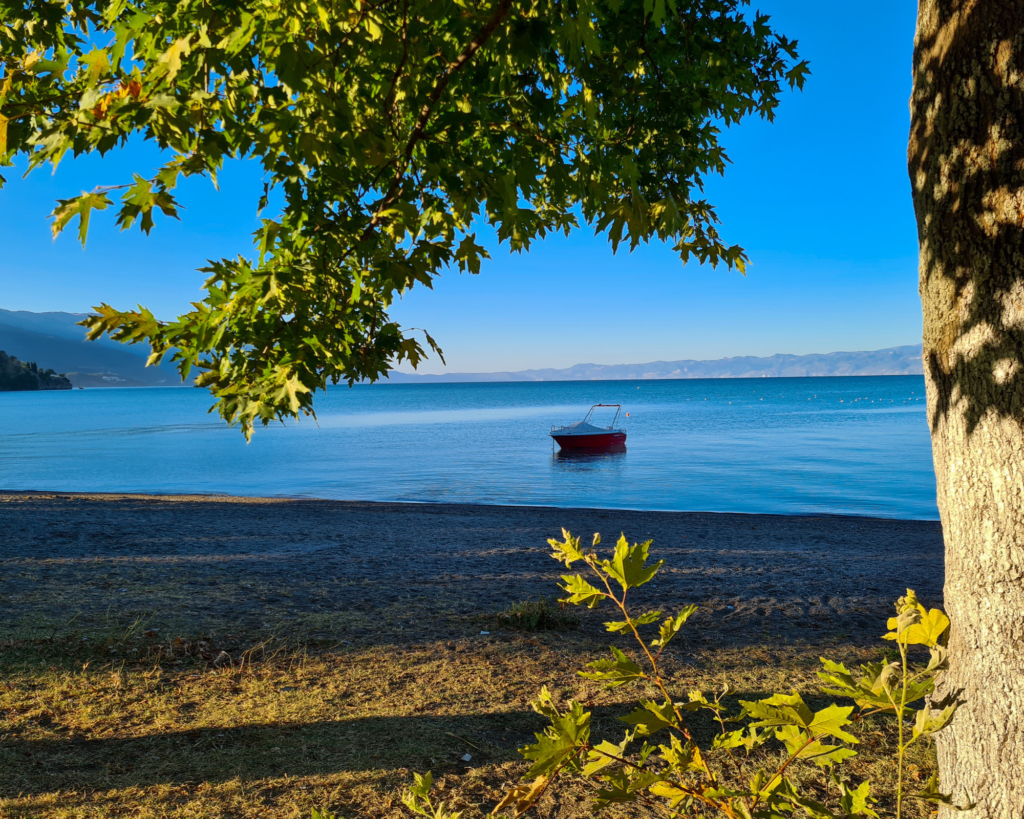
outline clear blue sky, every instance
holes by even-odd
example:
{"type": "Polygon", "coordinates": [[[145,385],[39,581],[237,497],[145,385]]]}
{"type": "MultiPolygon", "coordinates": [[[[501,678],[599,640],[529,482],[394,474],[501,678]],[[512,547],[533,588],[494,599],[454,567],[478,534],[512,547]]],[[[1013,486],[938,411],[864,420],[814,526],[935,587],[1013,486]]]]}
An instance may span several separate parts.
{"type": "MultiPolygon", "coordinates": [[[[604,240],[584,229],[568,239],[550,239],[522,257],[496,246],[480,277],[447,273],[430,289],[413,290],[392,311],[401,324],[428,328],[445,350],[449,371],[484,371],[567,366],[577,363],[638,363],[652,360],[874,349],[918,342],[922,333],[916,269],[916,235],[905,163],[915,3],[872,0],[853,6],[801,0],[769,0],[754,6],[772,15],[776,28],[800,41],[801,56],[810,60],[812,74],[803,93],[787,92],[773,125],[752,118],[723,136],[734,164],[708,187],[709,199],[718,205],[725,240],[743,245],[752,259],[747,275],[680,263],[667,246],[654,245],[614,256],[604,240]]],[[[186,207],[180,223],[159,218],[151,236],[116,231],[112,214],[95,214],[87,248],[83,252],[71,228],[53,243],[47,218],[55,200],[95,186],[125,181],[133,169],[146,172],[158,162],[155,152],[144,145],[104,158],[66,159],[55,175],[42,168],[23,181],[8,168],[9,183],[0,193],[0,308],[83,312],[103,300],[123,308],[139,302],[170,318],[200,296],[201,275],[195,271],[206,259],[248,253],[261,181],[253,163],[237,163],[224,171],[219,193],[206,181],[191,181],[180,196],[186,207]]],[[[443,371],[434,360],[420,371],[443,371]]]]}

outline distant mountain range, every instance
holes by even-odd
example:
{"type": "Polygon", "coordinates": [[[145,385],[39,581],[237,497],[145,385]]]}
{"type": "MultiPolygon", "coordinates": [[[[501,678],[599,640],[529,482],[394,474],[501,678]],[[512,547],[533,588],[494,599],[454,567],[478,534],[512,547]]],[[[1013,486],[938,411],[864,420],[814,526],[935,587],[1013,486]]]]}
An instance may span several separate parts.
{"type": "Polygon", "coordinates": [[[0,309],[0,350],[23,361],[36,361],[39,367],[53,370],[66,376],[74,386],[91,387],[180,385],[180,379],[175,369],[165,363],[158,367],[145,367],[145,361],[151,351],[147,344],[125,345],[105,337],[94,342],[85,341],[86,329],[76,325],[88,314],[58,312],[36,313],[0,309]]]}
{"type": "MultiPolygon", "coordinates": [[[[416,383],[530,381],[617,380],[881,375],[922,374],[922,346],[917,344],[870,351],[801,355],[778,354],[767,357],[735,357],[708,361],[686,360],[614,365],[580,364],[564,369],[538,369],[513,372],[471,373],[451,373],[428,375],[391,372],[390,383],[416,383]]],[[[144,367],[150,351],[147,345],[125,345],[105,337],[93,342],[85,341],[85,329],[77,324],[88,315],[83,313],[11,311],[0,309],[0,349],[21,360],[38,362],[38,366],[63,374],[76,386],[168,386],[181,384],[176,370],[165,362],[159,367],[144,367]]]]}
{"type": "Polygon", "coordinates": [[[745,356],[706,361],[685,360],[615,365],[580,364],[564,369],[543,369],[488,373],[448,373],[440,375],[426,375],[392,372],[389,379],[393,383],[486,382],[515,381],[635,380],[713,378],[898,375],[923,374],[922,345],[916,344],[870,351],[799,355],[778,354],[767,357],[745,356]]]}

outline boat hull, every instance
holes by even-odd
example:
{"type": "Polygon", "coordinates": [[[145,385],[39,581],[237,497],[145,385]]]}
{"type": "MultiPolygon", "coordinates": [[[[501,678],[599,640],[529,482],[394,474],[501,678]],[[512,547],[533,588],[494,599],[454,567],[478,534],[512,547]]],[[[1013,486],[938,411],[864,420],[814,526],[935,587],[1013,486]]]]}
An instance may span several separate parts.
{"type": "Polygon", "coordinates": [[[601,433],[577,434],[556,434],[550,435],[559,445],[563,449],[582,449],[593,450],[604,449],[622,446],[626,441],[626,434],[622,432],[603,432],[601,433]]]}

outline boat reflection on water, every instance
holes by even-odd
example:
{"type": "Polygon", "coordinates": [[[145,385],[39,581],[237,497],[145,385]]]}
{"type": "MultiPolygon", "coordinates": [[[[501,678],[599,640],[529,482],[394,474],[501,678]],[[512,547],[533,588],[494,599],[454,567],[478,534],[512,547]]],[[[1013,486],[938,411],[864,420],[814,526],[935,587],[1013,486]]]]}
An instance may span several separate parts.
{"type": "Polygon", "coordinates": [[[616,459],[628,452],[625,443],[608,447],[561,449],[553,454],[553,459],[559,461],[595,461],[607,459],[616,459]]]}
{"type": "Polygon", "coordinates": [[[594,449],[576,448],[560,450],[551,454],[551,472],[561,476],[556,480],[581,481],[587,485],[596,480],[603,484],[613,485],[622,479],[628,466],[625,444],[594,449]]]}

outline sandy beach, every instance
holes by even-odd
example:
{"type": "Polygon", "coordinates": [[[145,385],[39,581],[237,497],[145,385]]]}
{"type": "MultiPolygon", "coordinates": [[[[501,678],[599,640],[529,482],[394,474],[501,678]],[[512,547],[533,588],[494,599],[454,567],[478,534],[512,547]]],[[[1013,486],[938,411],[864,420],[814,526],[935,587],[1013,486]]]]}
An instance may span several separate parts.
{"type": "Polygon", "coordinates": [[[248,633],[284,628],[319,639],[412,641],[437,637],[448,628],[445,619],[487,615],[518,601],[556,595],[560,566],[549,558],[546,538],[559,536],[562,526],[587,538],[599,530],[607,547],[622,531],[632,540],[653,539],[652,554],[667,561],[665,570],[646,589],[642,605],[670,609],[693,601],[701,606],[702,629],[714,639],[735,643],[756,634],[778,640],[811,640],[825,633],[874,640],[895,599],[910,585],[931,605],[941,605],[943,576],[941,525],[937,522],[848,517],[748,515],[432,504],[375,503],[198,496],[154,496],[0,492],[0,618],[5,630],[89,628],[110,620],[122,623],[143,619],[151,627],[248,633]]]}

